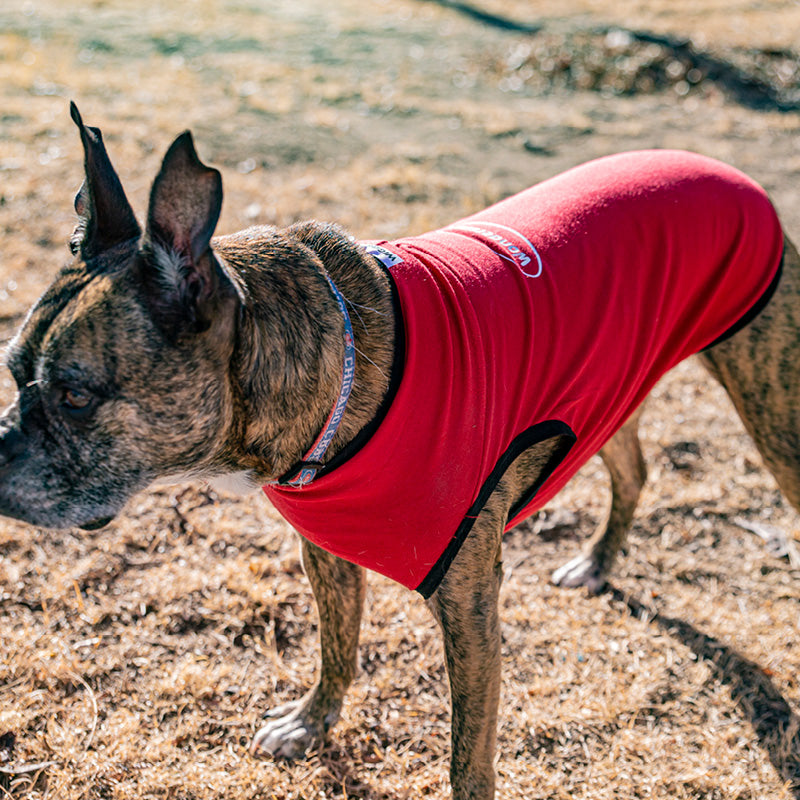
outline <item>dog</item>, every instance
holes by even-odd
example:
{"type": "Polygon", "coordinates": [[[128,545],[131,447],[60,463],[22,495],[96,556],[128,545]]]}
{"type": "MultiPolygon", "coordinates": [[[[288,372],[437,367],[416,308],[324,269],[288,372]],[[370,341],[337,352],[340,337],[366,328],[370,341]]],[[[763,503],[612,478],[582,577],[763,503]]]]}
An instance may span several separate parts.
{"type": "Polygon", "coordinates": [[[439,231],[395,242],[357,242],[335,226],[306,221],[282,230],[264,226],[213,238],[222,202],[221,173],[200,162],[188,131],[173,142],[153,183],[144,232],[139,225],[97,129],[87,126],[72,103],[84,151],[86,177],[74,203],[80,221],[69,243],[73,256],[29,313],[6,355],[19,392],[0,420],[0,513],[38,526],[100,528],[116,516],[130,497],[157,481],[192,478],[227,482],[245,491],[260,486],[301,534],[303,564],[314,591],[320,619],[321,663],[318,683],[301,701],[273,710],[251,744],[254,755],[299,757],[332,727],[355,671],[367,566],[423,594],[443,634],[452,708],[451,787],[456,800],[493,798],[495,734],[500,680],[498,604],[503,532],[554,495],[585,460],[598,450],[611,475],[611,511],[583,552],[553,575],[555,583],[599,590],[628,529],[646,474],[636,432],[637,410],[655,381],[674,364],[696,352],[726,390],[789,501],[800,509],[800,260],[762,189],[731,168],[691,154],[652,151],[593,161],[439,231]]]}

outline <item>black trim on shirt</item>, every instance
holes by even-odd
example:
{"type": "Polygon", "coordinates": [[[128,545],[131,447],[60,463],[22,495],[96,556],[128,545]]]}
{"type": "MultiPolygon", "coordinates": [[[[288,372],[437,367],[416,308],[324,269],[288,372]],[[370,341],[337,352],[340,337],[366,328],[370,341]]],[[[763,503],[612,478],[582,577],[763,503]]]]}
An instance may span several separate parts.
{"type": "Polygon", "coordinates": [[[701,350],[700,352],[710,349],[731,337],[745,327],[756,318],[767,305],[772,298],[779,284],[782,275],[785,256],[785,249],[778,264],[775,275],[767,288],[761,296],[751,308],[735,323],[727,330],[708,345],[701,350]]]}
{"type": "Polygon", "coordinates": [[[564,437],[563,443],[553,454],[534,482],[511,508],[507,521],[511,519],[530,502],[544,483],[563,460],[577,439],[576,435],[567,424],[559,420],[549,420],[530,427],[518,435],[500,457],[479,491],[477,498],[467,512],[445,550],[416,590],[426,599],[436,590],[470,532],[478,516],[505,473],[517,457],[530,447],[534,445],[555,437],[564,437]]]}

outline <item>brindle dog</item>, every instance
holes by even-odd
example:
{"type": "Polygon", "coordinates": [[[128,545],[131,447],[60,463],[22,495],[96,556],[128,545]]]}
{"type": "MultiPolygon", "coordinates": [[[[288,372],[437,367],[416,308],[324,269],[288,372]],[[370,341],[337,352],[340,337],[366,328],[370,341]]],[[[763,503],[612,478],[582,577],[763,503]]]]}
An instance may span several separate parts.
{"type": "MultiPolygon", "coordinates": [[[[35,305],[8,351],[8,365],[18,385],[18,395],[0,422],[0,513],[44,527],[99,527],[114,517],[133,494],[162,478],[244,476],[248,485],[262,485],[293,466],[324,424],[339,390],[343,354],[342,317],[325,279],[326,270],[348,301],[360,309],[361,322],[354,330],[358,356],[353,394],[327,457],[335,455],[375,416],[388,389],[395,342],[390,286],[383,270],[336,227],[305,222],[282,231],[263,226],[212,240],[222,201],[221,174],[201,164],[187,132],[169,148],[152,188],[146,228],[143,234],[107,155],[98,129],[86,127],[73,106],[85,153],[86,180],[75,201],[80,221],[72,240],[73,259],[35,305]]],[[[501,579],[501,539],[509,510],[546,464],[557,441],[549,440],[520,455],[503,477],[429,603],[443,634],[452,705],[452,792],[457,800],[494,796],[493,762],[500,673],[500,641],[497,600],[501,579]]],[[[787,241],[782,282],[768,307],[746,329],[701,357],[727,389],[764,458],[791,502],[800,508],[800,358],[800,259],[787,241]]],[[[321,668],[317,685],[297,703],[276,710],[253,740],[253,753],[299,756],[335,723],[344,695],[356,672],[358,636],[365,585],[364,570],[303,541],[303,559],[320,615],[321,668]]],[[[633,417],[601,453],[613,479],[610,515],[584,554],[554,575],[556,582],[598,588],[628,528],[645,475],[633,417]]]]}

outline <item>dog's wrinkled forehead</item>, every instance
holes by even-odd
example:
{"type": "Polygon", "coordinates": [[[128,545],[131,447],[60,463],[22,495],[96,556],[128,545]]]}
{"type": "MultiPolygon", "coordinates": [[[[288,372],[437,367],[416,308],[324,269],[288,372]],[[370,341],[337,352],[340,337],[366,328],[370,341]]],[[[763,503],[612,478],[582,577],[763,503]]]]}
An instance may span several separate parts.
{"type": "Polygon", "coordinates": [[[12,340],[6,352],[6,363],[19,384],[23,385],[33,380],[35,363],[43,339],[54,321],[65,307],[72,301],[91,280],[91,275],[82,268],[70,267],[63,270],[30,311],[20,330],[12,340]]]}
{"type": "Polygon", "coordinates": [[[97,354],[104,349],[98,347],[98,342],[104,340],[113,342],[118,339],[125,324],[125,317],[129,316],[114,287],[115,277],[107,274],[95,274],[85,269],[79,259],[75,264],[64,269],[32,309],[19,332],[10,344],[6,354],[6,363],[20,387],[43,378],[42,369],[54,361],[71,362],[74,368],[97,361],[97,354]]]}

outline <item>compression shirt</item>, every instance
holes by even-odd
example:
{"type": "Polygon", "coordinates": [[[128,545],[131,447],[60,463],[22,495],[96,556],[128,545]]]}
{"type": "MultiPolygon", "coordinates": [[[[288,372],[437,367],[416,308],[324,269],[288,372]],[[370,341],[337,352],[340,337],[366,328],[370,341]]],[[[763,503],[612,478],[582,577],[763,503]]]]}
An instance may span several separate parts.
{"type": "Polygon", "coordinates": [[[447,227],[420,236],[364,244],[365,249],[386,266],[394,286],[405,346],[401,379],[381,424],[358,450],[332,462],[312,483],[301,488],[271,485],[264,488],[276,508],[304,536],[336,555],[370,568],[428,596],[435,590],[493,489],[515,457],[534,443],[558,436],[559,447],[544,473],[512,510],[507,529],[542,507],[625,422],[664,373],[688,356],[702,350],[753,317],[776,285],[783,245],[781,225],[764,191],[744,174],[715,160],[682,151],[641,151],[603,158],[573,169],[447,227]]]}

